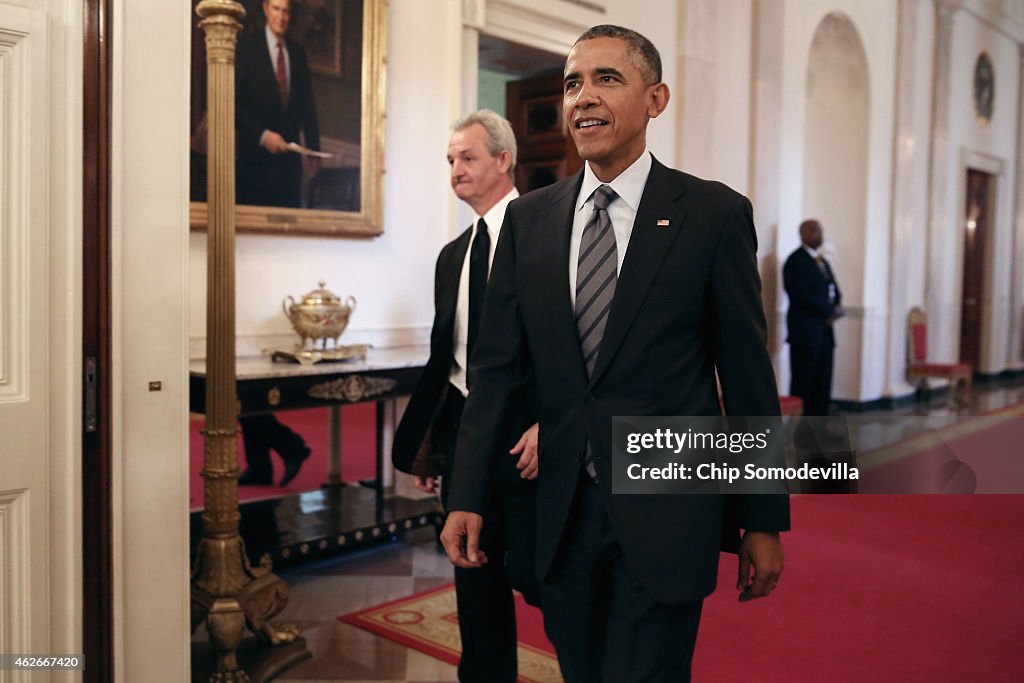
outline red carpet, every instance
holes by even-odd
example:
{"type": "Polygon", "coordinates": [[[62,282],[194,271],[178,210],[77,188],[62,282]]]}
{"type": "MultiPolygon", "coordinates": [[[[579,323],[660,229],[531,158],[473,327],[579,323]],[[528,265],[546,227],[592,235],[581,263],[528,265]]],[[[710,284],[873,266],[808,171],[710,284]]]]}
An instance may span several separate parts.
{"type": "MultiPolygon", "coordinates": [[[[280,421],[302,436],[312,451],[296,478],[285,488],[274,486],[239,486],[239,500],[243,502],[276,497],[318,489],[327,477],[328,408],[275,412],[280,421]]],[[[366,403],[342,406],[342,478],[346,483],[375,478],[375,451],[376,447],[375,404],[366,403]]],[[[204,441],[200,431],[205,423],[200,415],[190,421],[190,507],[192,511],[203,508],[203,481],[200,475],[204,458],[204,441]]],[[[271,452],[275,481],[280,479],[283,465],[276,453],[271,452]]],[[[240,471],[246,467],[241,434],[238,435],[237,444],[240,471]]]]}
{"type": "MultiPolygon", "coordinates": [[[[1024,562],[1024,546],[1018,542],[1024,511],[1024,496],[817,496],[793,499],[793,531],[784,536],[786,569],[778,588],[769,599],[739,605],[735,589],[736,557],[723,555],[717,591],[706,601],[694,667],[695,681],[1018,681],[1024,679],[1020,650],[1024,637],[1024,590],[1018,577],[1024,562]]],[[[456,661],[459,638],[451,618],[455,608],[453,591],[448,586],[338,618],[447,661],[456,661]]],[[[535,611],[526,623],[521,618],[521,652],[551,653],[535,611]]]]}

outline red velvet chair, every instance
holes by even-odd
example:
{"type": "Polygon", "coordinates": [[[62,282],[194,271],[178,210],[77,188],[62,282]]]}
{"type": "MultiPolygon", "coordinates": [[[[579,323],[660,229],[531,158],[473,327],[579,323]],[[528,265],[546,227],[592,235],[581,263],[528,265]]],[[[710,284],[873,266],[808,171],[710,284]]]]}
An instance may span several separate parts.
{"type": "Polygon", "coordinates": [[[946,379],[949,383],[948,401],[951,408],[956,405],[958,399],[964,405],[969,404],[973,368],[968,363],[930,363],[927,357],[927,317],[923,310],[918,307],[913,307],[908,316],[907,343],[908,366],[906,376],[909,383],[921,386],[927,391],[929,378],[946,379]],[[958,387],[962,387],[959,396],[957,392],[958,387]]]}

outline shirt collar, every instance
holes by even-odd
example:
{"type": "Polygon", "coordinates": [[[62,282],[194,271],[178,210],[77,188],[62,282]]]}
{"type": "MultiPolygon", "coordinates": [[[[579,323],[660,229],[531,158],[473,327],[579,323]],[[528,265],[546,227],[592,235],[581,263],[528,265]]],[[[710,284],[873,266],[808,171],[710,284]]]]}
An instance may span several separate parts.
{"type": "Polygon", "coordinates": [[[817,260],[820,255],[819,251],[805,244],[801,244],[802,248],[814,259],[817,260]]]}
{"type": "MultiPolygon", "coordinates": [[[[265,33],[268,46],[275,57],[277,53],[278,37],[270,30],[268,25],[265,25],[265,33]]],[[[285,37],[281,37],[282,46],[286,48],[285,37]]]]}
{"type": "Polygon", "coordinates": [[[514,187],[482,216],[474,214],[474,230],[481,217],[485,220],[489,234],[492,236],[496,235],[502,225],[507,207],[510,202],[519,196],[518,190],[514,187]]]}
{"type": "Polygon", "coordinates": [[[584,175],[580,191],[577,198],[576,211],[580,210],[598,187],[603,184],[607,184],[615,191],[619,198],[627,204],[634,213],[638,210],[639,205],[652,165],[652,157],[646,146],[644,151],[637,160],[610,182],[604,183],[598,179],[587,162],[584,167],[584,175]]]}

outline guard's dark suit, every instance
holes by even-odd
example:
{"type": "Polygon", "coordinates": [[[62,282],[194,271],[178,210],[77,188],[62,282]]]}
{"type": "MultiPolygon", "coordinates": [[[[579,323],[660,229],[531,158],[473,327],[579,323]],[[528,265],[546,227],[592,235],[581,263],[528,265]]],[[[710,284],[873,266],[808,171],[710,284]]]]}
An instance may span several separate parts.
{"type": "Polygon", "coordinates": [[[804,402],[804,414],[810,416],[827,416],[830,402],[835,341],[833,326],[828,321],[842,301],[840,291],[828,262],[822,258],[821,267],[804,248],[800,247],[787,258],[783,270],[784,287],[789,298],[789,307],[787,314],[788,342],[790,346],[791,370],[791,394],[800,397],[804,402]]]}
{"type": "MultiPolygon", "coordinates": [[[[756,240],[749,201],[725,186],[669,169],[654,160],[637,213],[593,373],[588,381],[569,295],[569,260],[572,217],[583,174],[530,193],[510,203],[496,251],[485,304],[481,336],[469,367],[472,390],[463,414],[452,481],[451,509],[487,513],[479,484],[493,471],[494,435],[512,395],[530,370],[539,396],[540,458],[538,505],[537,571],[543,582],[555,580],[573,560],[559,543],[580,521],[578,498],[598,496],[629,571],[658,604],[697,602],[714,590],[722,538],[735,549],[738,529],[769,531],[788,529],[789,511],[786,496],[614,495],[606,484],[594,494],[574,493],[593,485],[582,471],[586,442],[592,447],[599,482],[611,482],[611,416],[715,415],[721,412],[714,373],[718,370],[727,414],[759,416],[778,415],[779,401],[773,370],[765,346],[765,325],[756,260],[756,240]]],[[[577,673],[573,680],[598,680],[601,674],[577,673]]],[[[655,675],[631,674],[633,679],[662,680],[655,675]]],[[[562,634],[568,651],[577,634],[562,634]]],[[[545,623],[550,624],[548,595],[545,591],[545,623]]],[[[600,596],[601,588],[583,588],[600,596]]]]}
{"type": "Polygon", "coordinates": [[[277,132],[288,142],[301,142],[300,133],[304,134],[306,146],[319,151],[320,138],[312,91],[312,81],[304,49],[293,41],[285,39],[290,65],[290,83],[287,106],[282,102],[277,85],[275,66],[271,59],[264,29],[250,33],[239,41],[236,59],[235,87],[237,166],[237,203],[244,204],[289,207],[299,207],[301,202],[302,156],[291,152],[272,154],[260,145],[260,137],[265,130],[277,132]]]}
{"type": "MultiPolygon", "coordinates": [[[[463,650],[458,672],[461,681],[515,681],[517,676],[515,617],[511,587],[519,590],[530,604],[539,605],[539,591],[533,569],[536,521],[535,482],[522,479],[515,465],[519,457],[508,452],[534,420],[530,404],[518,393],[511,402],[512,410],[495,426],[501,433],[493,444],[499,475],[493,479],[474,482],[488,515],[481,537],[481,545],[490,562],[481,569],[455,569],[459,622],[463,650]]],[[[449,382],[453,361],[454,333],[459,280],[473,231],[469,229],[444,247],[437,260],[435,276],[435,315],[432,329],[430,358],[419,380],[395,434],[392,456],[396,469],[421,476],[442,475],[442,499],[447,507],[450,473],[464,400],[460,392],[449,382]]]]}

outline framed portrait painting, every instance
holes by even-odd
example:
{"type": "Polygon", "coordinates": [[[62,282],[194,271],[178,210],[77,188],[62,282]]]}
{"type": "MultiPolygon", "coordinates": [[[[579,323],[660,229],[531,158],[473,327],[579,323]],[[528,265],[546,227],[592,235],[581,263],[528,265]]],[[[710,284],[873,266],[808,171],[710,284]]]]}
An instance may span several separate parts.
{"type": "MultiPolygon", "coordinates": [[[[235,55],[235,151],[236,226],[239,231],[337,236],[378,236],[383,230],[383,187],[386,0],[239,0],[246,12],[235,55]]],[[[190,222],[192,229],[203,230],[207,225],[207,90],[205,42],[196,20],[192,35],[191,67],[190,222]]]]}

